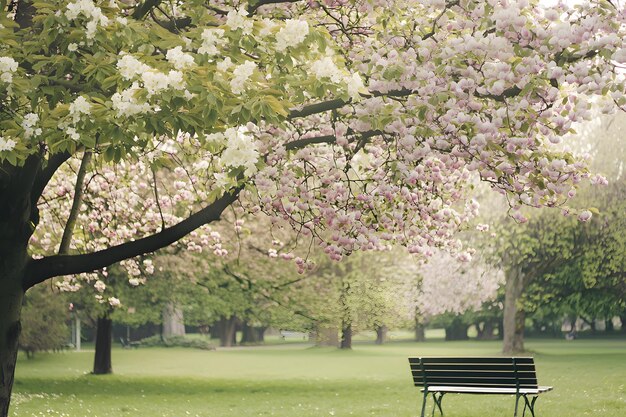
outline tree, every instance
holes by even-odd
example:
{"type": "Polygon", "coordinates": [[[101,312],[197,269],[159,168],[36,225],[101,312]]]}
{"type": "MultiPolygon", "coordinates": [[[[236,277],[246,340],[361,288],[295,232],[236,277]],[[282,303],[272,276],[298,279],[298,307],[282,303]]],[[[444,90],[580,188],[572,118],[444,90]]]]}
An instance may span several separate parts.
{"type": "MultiPolygon", "coordinates": [[[[553,205],[561,203],[572,186],[584,176],[584,167],[567,154],[548,148],[569,129],[572,121],[589,117],[590,96],[607,96],[623,107],[623,75],[615,67],[625,62],[623,17],[610,1],[542,10],[534,3],[433,2],[393,1],[380,10],[376,1],[277,2],[258,0],[237,8],[227,1],[208,9],[201,0],[166,4],[156,0],[94,4],[91,0],[38,2],[21,0],[0,2],[0,234],[0,415],[7,415],[15,365],[23,291],[49,278],[90,272],[165,247],[218,217],[236,202],[250,212],[265,211],[324,245],[334,259],[359,249],[374,249],[393,241],[421,253],[431,246],[447,246],[456,229],[475,213],[473,205],[463,205],[472,172],[510,195],[512,204],[553,205]],[[98,242],[99,248],[83,253],[65,244],[53,253],[32,257],[28,242],[48,210],[40,203],[53,175],[73,158],[81,158],[87,166],[126,165],[143,158],[158,172],[173,162],[203,162],[204,174],[187,182],[197,186],[196,201],[177,216],[168,216],[170,207],[153,203],[152,212],[165,209],[159,227],[131,226],[98,242]],[[185,149],[178,157],[167,150],[185,149]]],[[[66,218],[63,242],[71,242],[78,211],[84,211],[80,199],[84,176],[65,176],[65,189],[74,190],[71,214],[66,218]]],[[[144,214],[141,200],[131,210],[144,214]]]]}
{"type": "MultiPolygon", "coordinates": [[[[498,289],[503,280],[502,271],[496,267],[490,266],[481,256],[475,256],[471,259],[460,260],[445,252],[437,251],[419,270],[419,275],[423,278],[416,290],[415,302],[416,310],[422,320],[427,321],[438,315],[439,322],[444,324],[446,331],[446,340],[462,340],[468,338],[467,333],[470,323],[462,316],[466,313],[477,312],[496,297],[498,289]]],[[[481,229],[486,226],[480,225],[481,229]]]]}
{"type": "Polygon", "coordinates": [[[68,341],[69,331],[66,323],[69,313],[68,304],[65,299],[54,295],[49,287],[45,285],[39,285],[32,288],[25,297],[22,315],[22,323],[23,329],[20,335],[19,346],[26,354],[28,358],[32,358],[37,351],[42,351],[62,349],[68,341]]]}
{"type": "MultiPolygon", "coordinates": [[[[618,186],[602,189],[583,188],[579,204],[597,205],[601,209],[593,208],[594,214],[588,210],[580,212],[579,219],[589,224],[582,224],[572,216],[567,217],[559,216],[554,213],[535,213],[527,223],[515,224],[507,218],[498,232],[496,261],[502,265],[506,275],[504,318],[504,342],[503,351],[507,354],[524,351],[523,339],[526,314],[539,309],[586,312],[594,311],[606,317],[609,311],[617,315],[624,303],[619,299],[624,287],[623,229],[621,193],[621,154],[614,148],[621,132],[619,128],[624,119],[599,119],[600,125],[592,126],[572,144],[596,154],[596,165],[604,169],[609,179],[617,182],[618,186]],[[607,131],[603,126],[614,126],[607,131]]],[[[597,176],[593,181],[606,186],[608,180],[603,176],[597,176]]],[[[517,218],[526,221],[524,214],[517,218]]],[[[571,214],[569,209],[565,209],[565,214],[571,214]]]]}

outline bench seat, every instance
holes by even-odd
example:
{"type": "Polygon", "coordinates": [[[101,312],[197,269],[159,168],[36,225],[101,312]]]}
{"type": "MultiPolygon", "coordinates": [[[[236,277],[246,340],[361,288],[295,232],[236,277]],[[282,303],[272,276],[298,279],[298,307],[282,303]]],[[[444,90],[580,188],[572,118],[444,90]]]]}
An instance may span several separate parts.
{"type": "MultiPolygon", "coordinates": [[[[478,387],[445,386],[428,386],[428,392],[455,393],[480,394],[510,394],[514,395],[518,393],[521,394],[538,394],[552,390],[554,387],[546,386],[540,386],[536,388],[520,388],[519,391],[515,388],[500,388],[478,387]]],[[[424,389],[421,390],[423,393],[424,389]]]]}

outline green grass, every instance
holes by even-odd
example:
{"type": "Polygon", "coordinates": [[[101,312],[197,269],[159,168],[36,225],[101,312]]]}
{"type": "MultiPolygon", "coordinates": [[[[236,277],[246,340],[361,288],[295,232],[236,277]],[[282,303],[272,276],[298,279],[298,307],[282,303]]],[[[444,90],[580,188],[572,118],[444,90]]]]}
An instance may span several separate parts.
{"type": "MultiPolygon", "coordinates": [[[[419,391],[412,386],[406,357],[416,355],[498,355],[500,342],[433,342],[422,343],[394,342],[382,347],[359,342],[351,352],[292,344],[211,351],[186,349],[142,348],[135,350],[113,349],[114,375],[102,376],[88,375],[94,352],[40,354],[33,360],[19,359],[11,416],[147,416],[151,417],[166,416],[281,416],[288,417],[359,416],[408,417],[418,415],[419,391]]],[[[538,417],[598,416],[609,417],[626,417],[626,340],[579,340],[573,341],[537,340],[526,343],[536,358],[540,383],[555,386],[555,391],[542,395],[537,404],[538,417]]],[[[446,417],[482,417],[511,416],[514,400],[508,396],[449,395],[443,400],[446,417]]]]}

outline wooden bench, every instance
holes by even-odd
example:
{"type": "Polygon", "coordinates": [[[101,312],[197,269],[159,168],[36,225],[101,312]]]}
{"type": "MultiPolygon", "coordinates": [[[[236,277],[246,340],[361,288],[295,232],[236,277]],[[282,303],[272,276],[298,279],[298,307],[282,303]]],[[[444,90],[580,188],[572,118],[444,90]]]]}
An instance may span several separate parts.
{"type": "Polygon", "coordinates": [[[428,395],[431,394],[434,402],[432,412],[434,417],[435,405],[443,416],[442,399],[446,393],[469,394],[496,394],[515,395],[515,407],[514,416],[518,415],[518,405],[521,397],[524,401],[523,417],[528,408],[533,417],[535,402],[539,394],[551,390],[552,387],[538,386],[533,357],[414,357],[408,359],[415,387],[422,387],[423,397],[421,416],[424,417],[428,395]]]}
{"type": "Polygon", "coordinates": [[[141,342],[137,341],[128,341],[125,339],[120,337],[119,340],[121,345],[124,349],[137,348],[140,346],[141,342]]]}

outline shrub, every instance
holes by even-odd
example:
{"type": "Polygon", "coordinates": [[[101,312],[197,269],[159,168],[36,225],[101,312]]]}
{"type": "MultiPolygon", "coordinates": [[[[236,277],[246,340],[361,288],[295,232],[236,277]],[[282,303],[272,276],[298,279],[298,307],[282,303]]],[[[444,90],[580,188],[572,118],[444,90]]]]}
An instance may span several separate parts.
{"type": "Polygon", "coordinates": [[[32,358],[37,351],[41,351],[62,349],[68,341],[69,331],[66,321],[68,313],[66,300],[62,295],[53,293],[47,285],[40,285],[30,289],[25,296],[21,319],[22,329],[19,340],[19,348],[26,352],[27,358],[32,358]]]}
{"type": "Polygon", "coordinates": [[[202,339],[190,338],[182,336],[174,336],[163,340],[160,335],[155,335],[141,340],[141,346],[156,347],[178,347],[193,348],[205,350],[215,350],[215,346],[207,340],[202,339]]]}

